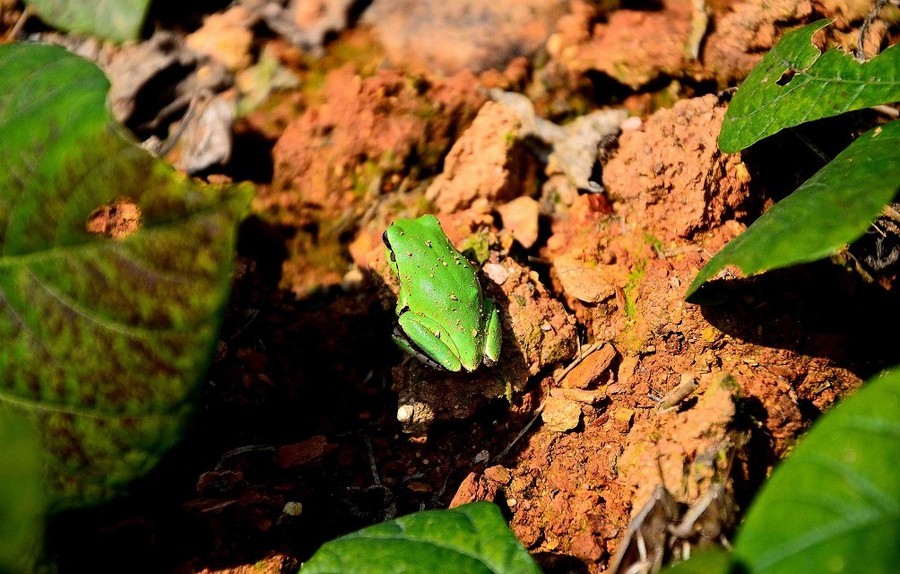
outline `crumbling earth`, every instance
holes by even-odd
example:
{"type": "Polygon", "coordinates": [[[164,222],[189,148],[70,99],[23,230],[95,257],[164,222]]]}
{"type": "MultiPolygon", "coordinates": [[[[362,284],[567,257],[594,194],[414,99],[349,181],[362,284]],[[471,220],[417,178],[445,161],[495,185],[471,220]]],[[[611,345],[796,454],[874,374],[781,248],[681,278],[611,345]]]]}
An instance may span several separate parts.
{"type": "MultiPolygon", "coordinates": [[[[251,2],[193,39],[214,60],[218,49],[227,54],[220,67],[235,71],[239,96],[256,95],[261,74],[243,75],[254,60],[245,38],[267,22],[259,56],[294,79],[237,119],[232,155],[219,176],[253,179],[258,187],[253,216],[244,223],[234,289],[195,429],[181,449],[126,502],[57,520],[52,541],[63,570],[97,569],[97,552],[132,571],[187,572],[289,571],[335,535],[421,509],[492,499],[506,511],[514,532],[548,572],[604,572],[634,517],[660,485],[685,509],[721,486],[738,514],[722,526],[726,538],[761,482],[815,418],[884,365],[897,362],[896,349],[870,331],[866,318],[897,303],[894,294],[826,261],[743,280],[724,273],[722,305],[709,307],[687,304],[683,295],[700,268],[778,197],[772,173],[792,181],[811,167],[785,154],[778,138],[738,155],[719,153],[715,140],[733,87],[786,29],[844,9],[800,1],[699,3],[668,0],[653,8],[611,9],[601,2],[529,2],[533,9],[502,17],[503,4],[460,1],[420,2],[408,22],[381,1],[355,23],[345,1],[293,16],[297,2],[251,2]],[[390,342],[396,286],[387,268],[381,234],[392,219],[436,212],[452,242],[477,264],[482,287],[500,306],[504,353],[497,366],[466,375],[448,375],[403,356],[390,342]],[[439,31],[419,50],[427,10],[447,15],[478,9],[504,33],[442,49],[439,31]],[[573,140],[599,148],[585,169],[573,140]],[[531,104],[524,109],[498,93],[522,93],[531,104]],[[239,45],[218,42],[221,22],[239,45]],[[571,127],[590,113],[608,114],[600,121],[571,127]]],[[[469,36],[464,28],[445,35],[458,44],[469,36]]]]}

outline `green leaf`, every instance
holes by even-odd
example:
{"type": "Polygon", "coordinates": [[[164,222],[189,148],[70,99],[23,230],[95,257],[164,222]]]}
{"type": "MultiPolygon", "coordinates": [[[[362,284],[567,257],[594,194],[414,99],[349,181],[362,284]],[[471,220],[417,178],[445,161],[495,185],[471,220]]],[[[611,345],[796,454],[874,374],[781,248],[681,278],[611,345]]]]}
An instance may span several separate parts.
{"type": "Polygon", "coordinates": [[[179,438],[192,410],[192,397],[210,359],[228,292],[237,226],[249,202],[251,190],[240,186],[206,187],[183,176],[127,139],[104,105],[109,83],[98,68],[58,47],[18,44],[0,46],[0,402],[29,415],[41,429],[51,491],[58,506],[92,504],[119,494],[131,480],[146,473],[179,438]],[[140,208],[140,224],[135,233],[118,239],[87,232],[86,223],[93,211],[121,200],[140,208]]]}
{"type": "Polygon", "coordinates": [[[894,369],[869,382],[858,392],[820,419],[766,483],[751,507],[737,536],[734,555],[753,574],[769,574],[803,572],[864,572],[871,574],[895,572],[900,560],[900,482],[897,478],[897,462],[900,458],[900,369],[894,369]]]}
{"type": "Polygon", "coordinates": [[[900,101],[900,45],[892,46],[879,55],[864,63],[858,62],[849,54],[833,48],[822,53],[811,42],[812,35],[829,24],[830,20],[821,20],[786,34],[761,60],[736,92],[726,112],[719,138],[719,148],[726,153],[734,153],[785,128],[871,106],[900,101]]]}
{"type": "Polygon", "coordinates": [[[39,550],[43,531],[43,520],[46,502],[41,466],[39,436],[36,430],[29,421],[7,409],[0,408],[0,572],[23,572],[28,571],[39,550]]]}
{"type": "Polygon", "coordinates": [[[900,142],[900,121],[894,121],[866,133],[851,144],[831,162],[805,182],[793,193],[767,211],[741,235],[730,242],[703,267],[687,291],[686,300],[693,302],[702,302],[702,291],[694,295],[701,286],[727,265],[737,266],[747,276],[763,271],[821,259],[834,253],[863,234],[882,209],[900,191],[900,156],[896,153],[900,142]]]}
{"type": "Polygon", "coordinates": [[[302,574],[348,573],[363,574],[423,573],[460,574],[539,574],[540,571],[528,553],[510,531],[496,506],[487,502],[476,502],[451,509],[419,512],[361,530],[324,544],[300,570],[302,574]]]}
{"type": "Polygon", "coordinates": [[[62,30],[80,33],[120,42],[139,38],[142,26],[151,0],[96,0],[92,2],[85,2],[78,0],[24,0],[46,23],[62,30]]]}

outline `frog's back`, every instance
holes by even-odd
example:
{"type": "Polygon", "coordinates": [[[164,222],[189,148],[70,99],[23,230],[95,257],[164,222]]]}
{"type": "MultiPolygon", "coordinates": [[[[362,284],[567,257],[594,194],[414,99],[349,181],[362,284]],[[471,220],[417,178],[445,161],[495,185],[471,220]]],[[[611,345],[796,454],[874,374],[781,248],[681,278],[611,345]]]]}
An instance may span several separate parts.
{"type": "MultiPolygon", "coordinates": [[[[407,293],[407,299],[435,302],[446,300],[448,311],[470,308],[476,305],[481,306],[482,293],[473,268],[466,258],[454,247],[441,228],[437,219],[432,215],[426,215],[412,222],[420,224],[418,231],[424,246],[417,258],[411,253],[395,252],[400,270],[411,267],[417,271],[418,280],[414,287],[422,297],[411,297],[413,293],[407,293]],[[466,268],[464,272],[460,272],[460,267],[466,268]]],[[[397,221],[399,230],[405,232],[403,221],[397,221]]],[[[469,326],[476,328],[480,326],[476,320],[469,326]]],[[[411,306],[411,311],[418,311],[411,306]]]]}

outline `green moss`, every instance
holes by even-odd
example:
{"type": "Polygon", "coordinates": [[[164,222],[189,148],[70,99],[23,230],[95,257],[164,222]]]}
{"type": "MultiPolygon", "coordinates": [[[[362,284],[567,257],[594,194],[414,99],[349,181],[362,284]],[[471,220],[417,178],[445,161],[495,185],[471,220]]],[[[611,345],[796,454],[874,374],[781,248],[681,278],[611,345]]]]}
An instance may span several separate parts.
{"type": "MultiPolygon", "coordinates": [[[[635,319],[636,313],[636,295],[637,286],[645,274],[647,259],[639,259],[634,268],[629,275],[623,290],[625,295],[625,309],[626,317],[630,320],[635,319]]],[[[643,239],[656,253],[660,253],[664,251],[664,245],[663,241],[648,232],[644,232],[643,239]]]]}
{"type": "Polygon", "coordinates": [[[333,42],[328,45],[326,53],[320,58],[307,53],[302,62],[301,79],[301,90],[304,96],[304,100],[310,108],[323,103],[323,91],[329,73],[348,64],[352,64],[355,71],[364,78],[374,76],[384,57],[383,49],[373,37],[364,30],[360,29],[344,33],[333,42]]]}
{"type": "Polygon", "coordinates": [[[364,197],[369,194],[373,183],[380,180],[384,177],[384,171],[381,166],[381,162],[372,159],[368,159],[355,168],[352,175],[352,192],[355,197],[364,197]]]}
{"type": "Polygon", "coordinates": [[[343,34],[328,47],[330,62],[323,60],[323,64],[326,69],[332,69],[348,63],[354,64],[360,74],[365,77],[374,75],[383,61],[384,53],[382,47],[374,37],[364,28],[358,28],[343,34]]]}
{"type": "Polygon", "coordinates": [[[643,236],[644,241],[654,249],[658,253],[664,252],[664,245],[663,241],[657,238],[650,233],[646,231],[643,236]]]}
{"type": "Polygon", "coordinates": [[[381,154],[377,163],[382,171],[403,171],[405,167],[404,163],[406,158],[399,155],[392,149],[388,149],[381,154]]]}
{"type": "Polygon", "coordinates": [[[490,257],[490,243],[487,234],[483,232],[479,232],[469,236],[462,242],[460,250],[466,257],[477,262],[479,266],[484,264],[490,257]]]}
{"type": "Polygon", "coordinates": [[[625,311],[626,317],[630,320],[636,319],[636,293],[638,284],[645,274],[646,260],[642,260],[637,263],[635,268],[629,275],[626,284],[623,289],[625,297],[625,311]]]}
{"type": "Polygon", "coordinates": [[[674,106],[676,102],[682,99],[681,91],[681,84],[677,81],[672,81],[669,85],[652,95],[651,100],[651,106],[653,110],[664,109],[668,109],[674,106]]]}
{"type": "Polygon", "coordinates": [[[637,293],[638,285],[645,274],[646,260],[640,260],[628,276],[626,284],[623,288],[625,303],[625,307],[626,323],[617,341],[618,344],[625,350],[632,352],[638,352],[644,344],[644,341],[637,326],[638,322],[637,313],[637,293]]]}

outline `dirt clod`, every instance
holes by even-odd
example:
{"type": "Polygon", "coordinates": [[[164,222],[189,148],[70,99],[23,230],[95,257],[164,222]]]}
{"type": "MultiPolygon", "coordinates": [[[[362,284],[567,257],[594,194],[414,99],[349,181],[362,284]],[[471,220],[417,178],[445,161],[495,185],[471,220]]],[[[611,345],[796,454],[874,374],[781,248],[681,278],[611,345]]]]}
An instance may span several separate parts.
{"type": "Polygon", "coordinates": [[[626,131],[620,139],[618,152],[604,171],[604,182],[610,195],[627,205],[626,219],[630,216],[641,220],[649,231],[664,242],[688,237],[731,219],[744,217],[751,199],[749,193],[749,176],[738,155],[726,155],[718,151],[717,140],[726,107],[712,95],[679,102],[670,110],[661,110],[650,117],[639,130],[626,131]]]}
{"type": "Polygon", "coordinates": [[[451,213],[467,209],[486,212],[496,203],[511,200],[522,185],[525,163],[524,149],[518,143],[519,118],[495,102],[487,102],[479,111],[472,124],[454,144],[444,161],[444,170],[426,190],[426,198],[435,205],[440,213],[451,213]]]}
{"type": "Polygon", "coordinates": [[[109,204],[97,208],[89,215],[86,224],[86,232],[94,234],[103,235],[115,239],[123,239],[137,232],[141,227],[141,208],[131,200],[126,198],[121,198],[109,204]]]}
{"type": "Polygon", "coordinates": [[[564,397],[556,397],[551,395],[546,401],[544,408],[541,414],[545,429],[559,432],[563,432],[575,429],[581,421],[581,408],[578,402],[564,397]]]}

